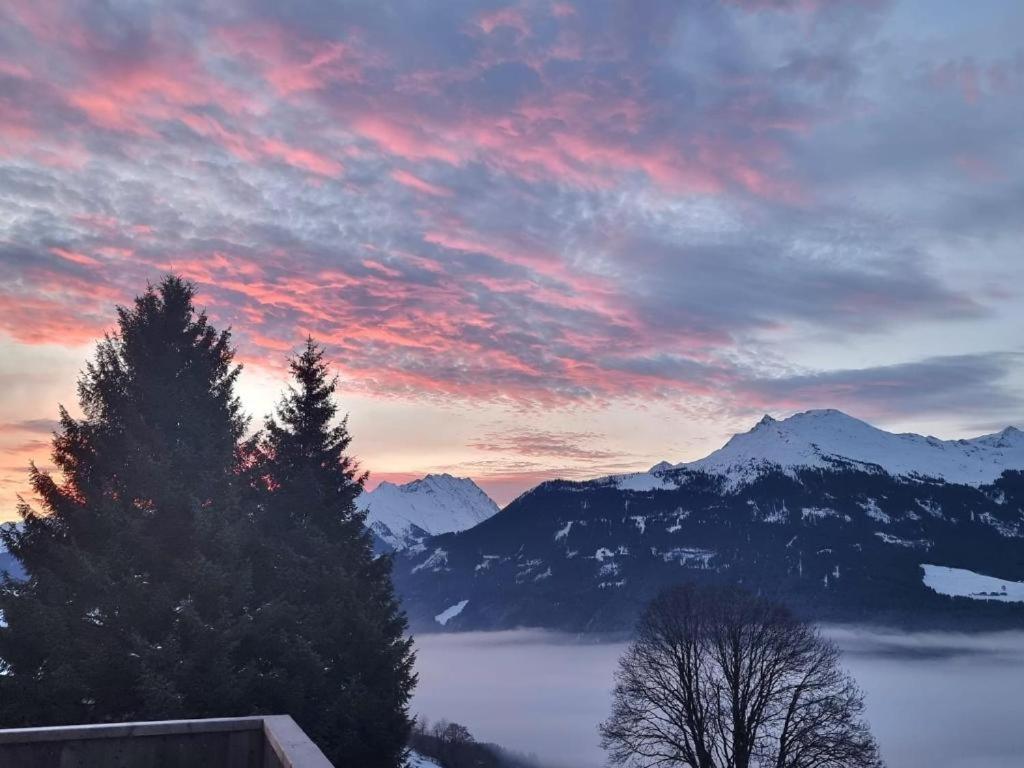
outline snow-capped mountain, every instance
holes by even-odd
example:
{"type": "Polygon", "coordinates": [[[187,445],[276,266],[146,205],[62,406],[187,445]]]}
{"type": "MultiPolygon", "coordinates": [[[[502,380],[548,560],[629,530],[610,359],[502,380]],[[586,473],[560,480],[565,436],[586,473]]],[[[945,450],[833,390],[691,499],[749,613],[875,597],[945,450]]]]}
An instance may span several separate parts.
{"type": "Polygon", "coordinates": [[[911,433],[895,434],[879,429],[836,409],[805,411],[780,421],[767,415],[748,432],[735,435],[721,448],[701,460],[676,464],[662,462],[647,472],[623,475],[613,478],[622,487],[638,490],[673,485],[673,470],[698,471],[725,477],[731,487],[742,485],[769,471],[781,471],[792,476],[796,470],[810,468],[828,469],[843,466],[905,477],[931,478],[953,483],[979,485],[994,482],[1006,469],[1024,469],[1024,432],[1011,426],[998,433],[963,440],[943,440],[911,433]]]}
{"type": "Polygon", "coordinates": [[[496,503],[471,479],[454,477],[448,474],[429,474],[423,478],[401,485],[383,482],[371,491],[365,492],[357,499],[357,506],[367,512],[367,523],[372,532],[392,548],[401,549],[427,536],[460,531],[470,528],[498,512],[496,503]]]}
{"type": "Polygon", "coordinates": [[[532,626],[578,631],[628,630],[644,602],[663,587],[680,581],[735,582],[784,601],[803,614],[817,619],[964,629],[971,626],[1024,627],[1024,604],[1002,598],[1024,588],[1024,434],[1013,429],[961,442],[887,433],[836,411],[811,411],[780,421],[765,419],[706,458],[678,465],[663,463],[646,472],[581,482],[551,481],[534,488],[485,521],[457,535],[436,535],[401,553],[395,562],[395,582],[414,627],[437,630],[493,629],[532,626]],[[949,587],[935,575],[973,573],[970,585],[949,587]]]}

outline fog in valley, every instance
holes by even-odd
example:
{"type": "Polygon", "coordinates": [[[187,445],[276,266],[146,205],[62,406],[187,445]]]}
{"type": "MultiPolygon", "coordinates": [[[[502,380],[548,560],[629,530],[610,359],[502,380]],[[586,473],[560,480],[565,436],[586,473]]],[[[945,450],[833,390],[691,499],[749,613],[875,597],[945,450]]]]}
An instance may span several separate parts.
{"type": "MultiPolygon", "coordinates": [[[[825,630],[844,650],[845,665],[865,691],[869,718],[889,768],[915,768],[937,765],[953,768],[1018,768],[1024,747],[1024,632],[973,635],[882,632],[864,629],[832,628],[825,630]]],[[[561,768],[605,765],[596,730],[608,713],[614,669],[624,643],[579,641],[569,636],[535,630],[417,636],[419,683],[412,710],[432,721],[442,718],[464,723],[479,740],[492,741],[518,751],[534,754],[542,765],[561,768]]]]}

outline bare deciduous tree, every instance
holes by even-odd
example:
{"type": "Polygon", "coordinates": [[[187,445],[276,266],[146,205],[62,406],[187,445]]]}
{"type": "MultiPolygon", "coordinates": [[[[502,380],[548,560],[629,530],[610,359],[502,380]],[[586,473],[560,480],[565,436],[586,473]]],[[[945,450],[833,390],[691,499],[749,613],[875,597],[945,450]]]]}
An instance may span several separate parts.
{"type": "Polygon", "coordinates": [[[876,768],[882,765],[875,742],[863,718],[863,697],[851,678],[841,669],[838,649],[786,608],[732,587],[700,588],[686,584],[663,593],[649,605],[638,624],[635,639],[619,662],[611,716],[600,728],[603,744],[613,764],[649,768],[876,768]]]}

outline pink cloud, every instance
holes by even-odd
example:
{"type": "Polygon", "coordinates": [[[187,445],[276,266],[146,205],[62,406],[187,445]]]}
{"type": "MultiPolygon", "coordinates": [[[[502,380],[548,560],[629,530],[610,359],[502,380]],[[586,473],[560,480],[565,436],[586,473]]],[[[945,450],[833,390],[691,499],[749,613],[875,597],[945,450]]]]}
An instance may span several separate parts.
{"type": "Polygon", "coordinates": [[[276,158],[296,167],[304,169],[312,173],[327,176],[337,176],[343,172],[343,165],[335,159],[299,147],[295,147],[276,139],[263,138],[258,143],[260,148],[267,156],[276,158]]]}
{"type": "Polygon", "coordinates": [[[254,108],[251,98],[206,72],[192,51],[183,50],[163,58],[154,57],[145,60],[98,67],[86,74],[83,82],[69,86],[65,92],[68,103],[83,112],[97,127],[144,136],[154,136],[154,123],[179,117],[190,108],[211,105],[235,115],[240,115],[254,108]]]}
{"type": "Polygon", "coordinates": [[[305,148],[293,146],[279,139],[258,136],[228,129],[213,117],[190,114],[182,114],[179,119],[195,132],[218,143],[222,147],[241,160],[248,162],[255,162],[261,158],[273,159],[314,174],[325,176],[336,176],[342,174],[344,167],[341,162],[334,158],[305,148]]]}
{"type": "Polygon", "coordinates": [[[96,266],[100,263],[96,259],[80,252],[57,247],[50,248],[53,253],[66,260],[73,263],[85,266],[96,266]]]}
{"type": "Polygon", "coordinates": [[[215,34],[224,50],[230,57],[255,63],[264,78],[279,96],[289,96],[319,89],[331,83],[357,83],[361,81],[364,62],[349,43],[337,40],[315,40],[301,36],[279,24],[252,22],[218,28],[215,34]]]}
{"type": "Polygon", "coordinates": [[[78,291],[68,291],[27,295],[22,291],[0,291],[0,331],[16,341],[27,344],[62,344],[72,346],[87,344],[99,338],[111,322],[110,307],[78,291]],[[73,312],[70,305],[77,305],[73,312]]]}
{"type": "Polygon", "coordinates": [[[351,122],[351,128],[364,137],[374,142],[390,154],[413,160],[426,159],[435,159],[454,164],[460,163],[461,155],[451,147],[430,136],[421,128],[413,127],[413,124],[403,124],[387,117],[367,114],[354,116],[351,122]]]}
{"type": "Polygon", "coordinates": [[[428,182],[402,169],[396,169],[391,172],[391,176],[394,180],[403,185],[422,193],[437,197],[450,197],[454,194],[451,190],[428,182]]]}
{"type": "Polygon", "coordinates": [[[485,33],[490,34],[500,27],[505,27],[513,29],[522,36],[529,35],[530,31],[523,10],[514,6],[507,6],[480,15],[477,19],[477,24],[485,33]]]}

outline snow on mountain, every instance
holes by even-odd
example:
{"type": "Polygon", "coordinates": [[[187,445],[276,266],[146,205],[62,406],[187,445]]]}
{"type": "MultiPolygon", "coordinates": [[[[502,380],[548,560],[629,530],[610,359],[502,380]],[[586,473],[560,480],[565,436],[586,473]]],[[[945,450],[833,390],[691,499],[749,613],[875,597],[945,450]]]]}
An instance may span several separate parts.
{"type": "Polygon", "coordinates": [[[468,599],[464,599],[446,609],[434,617],[436,622],[442,626],[444,626],[453,618],[459,615],[470,601],[468,599]]]}
{"type": "Polygon", "coordinates": [[[498,507],[492,499],[469,478],[459,478],[446,474],[430,474],[423,478],[401,485],[383,482],[373,490],[361,494],[356,503],[359,508],[367,511],[367,525],[385,542],[398,549],[408,546],[424,536],[465,530],[474,526],[498,512],[498,507]]]}
{"type": "Polygon", "coordinates": [[[644,473],[614,477],[620,488],[637,490],[663,487],[671,478],[665,476],[678,468],[726,476],[731,487],[741,485],[772,469],[792,475],[797,468],[828,468],[847,464],[862,469],[883,471],[891,475],[927,477],[954,483],[978,485],[992,482],[1008,469],[1024,469],[1024,432],[1009,426],[1001,432],[964,440],[943,440],[911,433],[896,434],[884,431],[839,411],[830,409],[805,411],[780,421],[767,415],[748,432],[735,435],[721,448],[701,460],[673,465],[662,462],[644,473]]]}
{"type": "Polygon", "coordinates": [[[1024,602],[1024,583],[999,579],[969,570],[929,564],[921,564],[924,584],[939,594],[963,597],[980,600],[994,600],[1006,602],[1024,602]]]}
{"type": "Polygon", "coordinates": [[[412,749],[409,754],[407,762],[408,768],[440,768],[440,764],[432,758],[427,757],[412,749]]]}

